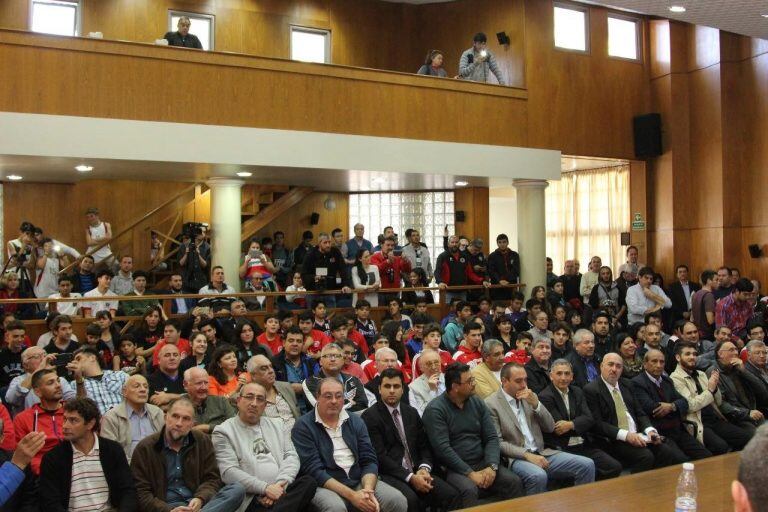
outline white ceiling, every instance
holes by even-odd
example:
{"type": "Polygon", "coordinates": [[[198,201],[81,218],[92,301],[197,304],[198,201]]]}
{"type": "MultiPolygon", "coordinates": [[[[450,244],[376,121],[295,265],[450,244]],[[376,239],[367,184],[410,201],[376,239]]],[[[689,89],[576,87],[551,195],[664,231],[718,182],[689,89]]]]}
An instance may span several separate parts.
{"type": "MultiPolygon", "coordinates": [[[[596,0],[582,0],[583,2],[631,12],[662,17],[690,23],[708,26],[735,33],[768,40],[768,18],[761,16],[768,13],[768,1],[764,0],[610,0],[606,1],[596,0]],[[673,5],[680,5],[687,9],[685,13],[672,13],[667,9],[673,5]]],[[[456,0],[384,0],[384,1],[413,4],[444,3],[456,0]]]]}

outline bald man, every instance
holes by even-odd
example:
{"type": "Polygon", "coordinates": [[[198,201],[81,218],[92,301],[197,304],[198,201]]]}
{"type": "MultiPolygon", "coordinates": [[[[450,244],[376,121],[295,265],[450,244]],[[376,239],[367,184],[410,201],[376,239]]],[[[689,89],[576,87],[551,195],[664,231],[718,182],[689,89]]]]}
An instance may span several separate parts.
{"type": "Polygon", "coordinates": [[[164,412],[158,407],[148,403],[149,391],[149,385],[147,379],[141,375],[134,375],[128,378],[122,389],[123,401],[118,405],[110,410],[103,416],[101,426],[101,436],[119,443],[123,449],[129,462],[133,453],[135,446],[145,437],[161,430],[164,424],[164,412]]]}
{"type": "Polygon", "coordinates": [[[160,407],[165,410],[171,401],[181,396],[184,392],[183,381],[179,370],[180,360],[181,358],[179,348],[173,344],[167,344],[160,348],[158,352],[158,367],[150,376],[148,380],[150,392],[150,402],[160,407]]]}
{"type": "Polygon", "coordinates": [[[194,429],[210,434],[216,426],[235,416],[236,411],[226,396],[209,395],[209,376],[206,370],[198,367],[186,369],[183,376],[183,384],[186,394],[181,396],[188,398],[195,406],[195,424],[194,429]]]}
{"type": "Polygon", "coordinates": [[[733,481],[731,488],[734,502],[734,512],[758,512],[765,511],[768,498],[768,459],[765,455],[768,451],[768,426],[761,426],[754,436],[741,453],[737,480],[733,481]]]}
{"type": "MultiPolygon", "coordinates": [[[[12,416],[40,402],[39,398],[34,392],[30,392],[32,376],[39,369],[51,367],[56,354],[47,354],[43,348],[35,346],[22,351],[21,358],[24,373],[12,379],[5,396],[6,402],[9,406],[12,416]]],[[[62,391],[62,400],[66,401],[76,397],[76,390],[69,384],[64,377],[59,377],[62,391]]]]}

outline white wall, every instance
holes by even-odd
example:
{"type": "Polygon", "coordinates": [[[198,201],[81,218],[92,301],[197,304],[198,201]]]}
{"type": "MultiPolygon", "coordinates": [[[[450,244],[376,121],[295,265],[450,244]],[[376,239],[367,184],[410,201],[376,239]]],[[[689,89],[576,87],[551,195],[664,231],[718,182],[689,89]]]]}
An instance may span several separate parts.
{"type": "Polygon", "coordinates": [[[490,188],[489,193],[489,239],[487,253],[489,253],[496,249],[496,236],[501,233],[505,233],[509,237],[511,249],[517,250],[517,220],[516,192],[512,185],[508,187],[498,187],[490,188]]]}

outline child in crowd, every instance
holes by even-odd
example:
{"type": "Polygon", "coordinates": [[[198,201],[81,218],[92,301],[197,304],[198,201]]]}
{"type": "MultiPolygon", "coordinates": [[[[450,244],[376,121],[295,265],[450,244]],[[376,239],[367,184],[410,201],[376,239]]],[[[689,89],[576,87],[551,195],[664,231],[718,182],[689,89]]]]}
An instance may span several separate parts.
{"type": "MultiPolygon", "coordinates": [[[[302,309],[306,308],[307,303],[305,293],[293,293],[285,295],[285,299],[288,304],[292,304],[302,309]]],[[[306,288],[304,286],[300,272],[294,272],[292,280],[292,284],[286,287],[286,292],[306,292],[306,288]]]]}
{"type": "Polygon", "coordinates": [[[424,326],[430,323],[430,317],[417,313],[412,315],[413,327],[410,332],[406,334],[406,342],[405,344],[410,358],[412,359],[423,350],[423,332],[424,326]]]}
{"type": "Polygon", "coordinates": [[[505,363],[515,362],[524,366],[531,358],[529,351],[533,338],[531,334],[527,332],[521,332],[516,335],[516,348],[510,351],[505,354],[505,363]]]}
{"type": "Polygon", "coordinates": [[[330,342],[330,337],[323,332],[314,328],[314,321],[315,317],[312,312],[305,311],[299,315],[298,325],[304,336],[304,346],[303,351],[309,356],[315,359],[319,359],[321,349],[330,342]]]}
{"type": "Polygon", "coordinates": [[[99,357],[99,362],[102,369],[113,369],[113,355],[110,349],[107,345],[101,338],[102,328],[99,324],[94,322],[90,324],[86,327],[86,341],[85,346],[89,346],[97,352],[99,357]]]}
{"type": "Polygon", "coordinates": [[[378,332],[374,321],[370,319],[370,303],[366,300],[359,300],[355,305],[355,312],[356,316],[355,321],[355,328],[365,339],[368,346],[372,345],[376,338],[378,332]]]}
{"type": "Polygon", "coordinates": [[[327,317],[327,310],[326,303],[322,300],[315,300],[312,306],[313,320],[314,324],[313,329],[323,332],[325,335],[330,337],[331,331],[330,323],[327,317]]]}
{"type": "Polygon", "coordinates": [[[403,314],[402,310],[403,308],[403,304],[401,300],[397,298],[393,298],[388,301],[388,310],[384,317],[384,320],[390,320],[398,322],[406,333],[408,331],[412,328],[412,319],[407,315],[403,314]]]}
{"type": "Polygon", "coordinates": [[[510,301],[509,306],[505,311],[505,313],[510,319],[512,324],[515,324],[527,315],[526,311],[522,309],[525,300],[524,296],[522,292],[518,291],[514,292],[510,301]]]}
{"type": "Polygon", "coordinates": [[[128,335],[121,336],[119,344],[119,355],[113,356],[113,369],[116,371],[122,371],[131,375],[139,373],[144,373],[145,367],[145,359],[141,356],[137,354],[137,346],[132,336],[128,335]]]}
{"type": "MultiPolygon", "coordinates": [[[[453,362],[451,353],[440,348],[442,337],[442,331],[438,325],[433,323],[425,327],[422,332],[423,336],[422,349],[429,348],[438,352],[441,362],[441,371],[444,372],[446,367],[453,362]]],[[[413,379],[415,380],[421,373],[418,362],[421,352],[414,356],[412,364],[413,379]]]]}
{"type": "Polygon", "coordinates": [[[356,322],[355,318],[348,316],[342,316],[346,322],[347,330],[347,339],[353,341],[360,351],[360,358],[357,362],[361,362],[369,355],[369,346],[367,341],[363,335],[355,328],[356,322]]]}

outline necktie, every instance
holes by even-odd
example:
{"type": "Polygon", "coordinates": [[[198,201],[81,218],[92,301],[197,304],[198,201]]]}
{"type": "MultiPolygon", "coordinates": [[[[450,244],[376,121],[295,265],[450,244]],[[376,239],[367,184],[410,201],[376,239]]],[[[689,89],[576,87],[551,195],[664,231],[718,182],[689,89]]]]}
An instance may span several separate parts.
{"type": "Polygon", "coordinates": [[[399,435],[402,444],[404,448],[404,458],[403,465],[405,469],[412,473],[413,471],[413,465],[409,450],[409,449],[402,422],[400,420],[400,414],[398,409],[394,409],[392,412],[393,419],[399,435]]]}
{"type": "Polygon", "coordinates": [[[617,388],[613,388],[611,393],[615,407],[619,429],[629,430],[627,415],[627,410],[624,403],[619,391],[617,388]]]}

